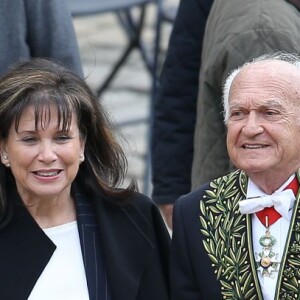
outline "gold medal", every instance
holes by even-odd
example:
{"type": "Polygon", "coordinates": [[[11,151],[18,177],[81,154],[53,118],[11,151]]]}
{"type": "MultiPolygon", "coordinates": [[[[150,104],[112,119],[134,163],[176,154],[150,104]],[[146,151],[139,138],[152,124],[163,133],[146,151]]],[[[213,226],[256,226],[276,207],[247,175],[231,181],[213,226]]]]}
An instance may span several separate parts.
{"type": "MultiPolygon", "coordinates": [[[[278,255],[273,252],[272,249],[276,242],[276,241],[275,237],[270,234],[269,229],[267,226],[265,234],[259,240],[260,245],[262,246],[262,250],[260,253],[256,253],[256,257],[257,269],[261,274],[262,276],[267,277],[274,278],[274,272],[278,272],[278,269],[279,263],[277,259],[278,255]]],[[[266,215],[266,225],[268,225],[268,218],[266,215]]]]}
{"type": "Polygon", "coordinates": [[[272,262],[270,257],[266,256],[263,256],[260,261],[260,265],[264,268],[269,268],[267,267],[271,266],[272,262]]]}

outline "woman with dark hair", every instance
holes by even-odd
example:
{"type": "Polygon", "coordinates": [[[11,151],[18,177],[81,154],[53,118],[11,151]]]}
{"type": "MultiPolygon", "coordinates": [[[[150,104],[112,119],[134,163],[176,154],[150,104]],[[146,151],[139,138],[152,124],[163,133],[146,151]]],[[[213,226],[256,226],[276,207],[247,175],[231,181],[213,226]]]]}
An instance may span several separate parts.
{"type": "Polygon", "coordinates": [[[147,197],[138,193],[134,184],[124,189],[119,187],[126,173],[127,161],[113,133],[112,127],[103,109],[83,80],[67,69],[53,62],[43,59],[34,59],[17,66],[0,80],[0,154],[1,158],[0,173],[0,268],[1,298],[18,300],[51,299],[86,299],[137,300],[168,299],[167,273],[168,265],[169,241],[168,233],[157,208],[147,197]]]}

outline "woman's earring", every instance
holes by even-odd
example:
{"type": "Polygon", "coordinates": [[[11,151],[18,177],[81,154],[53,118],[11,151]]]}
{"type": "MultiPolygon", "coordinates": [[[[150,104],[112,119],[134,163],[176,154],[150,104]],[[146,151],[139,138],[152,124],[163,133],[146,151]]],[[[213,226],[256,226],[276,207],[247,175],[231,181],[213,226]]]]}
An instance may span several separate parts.
{"type": "Polygon", "coordinates": [[[80,161],[83,162],[84,160],[84,154],[82,152],[80,155],[80,161]]]}
{"type": "MultiPolygon", "coordinates": [[[[8,156],[4,154],[3,156],[3,160],[9,161],[8,160],[8,156]]],[[[5,164],[6,167],[10,167],[10,163],[8,162],[6,163],[5,164]]]]}

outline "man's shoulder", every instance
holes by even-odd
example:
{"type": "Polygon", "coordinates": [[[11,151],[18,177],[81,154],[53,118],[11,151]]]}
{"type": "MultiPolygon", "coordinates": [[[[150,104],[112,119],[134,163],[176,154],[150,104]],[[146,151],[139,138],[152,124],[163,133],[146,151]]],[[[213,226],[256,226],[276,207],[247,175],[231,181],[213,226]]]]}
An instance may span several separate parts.
{"type": "Polygon", "coordinates": [[[175,203],[176,205],[188,208],[189,207],[195,207],[195,205],[198,205],[200,200],[205,200],[209,194],[210,195],[214,193],[218,193],[225,188],[230,189],[239,187],[240,188],[245,189],[247,182],[247,177],[244,172],[239,169],[224,176],[215,179],[203,185],[197,189],[189,193],[178,198],[175,203]]]}

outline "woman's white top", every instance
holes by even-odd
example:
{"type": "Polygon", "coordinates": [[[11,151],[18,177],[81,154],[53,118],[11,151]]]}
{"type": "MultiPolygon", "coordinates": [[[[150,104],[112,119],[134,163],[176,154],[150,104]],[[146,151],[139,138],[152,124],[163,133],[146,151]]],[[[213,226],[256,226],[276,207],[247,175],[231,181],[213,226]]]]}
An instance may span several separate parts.
{"type": "Polygon", "coordinates": [[[76,220],[72,222],[51,228],[44,229],[44,231],[57,247],[47,265],[35,285],[28,299],[31,300],[88,300],[89,297],[85,272],[82,255],[77,224],[76,220]]]}
{"type": "MultiPolygon", "coordinates": [[[[281,262],[283,253],[285,246],[290,223],[290,220],[282,217],[269,227],[270,232],[276,239],[276,244],[272,247],[272,251],[279,255],[277,261],[281,262]]],[[[267,277],[261,275],[261,271],[257,270],[263,296],[265,300],[274,300],[275,295],[275,291],[278,277],[278,272],[274,272],[274,278],[267,277]]],[[[264,236],[266,231],[265,226],[261,223],[256,214],[252,214],[252,223],[253,243],[254,257],[262,251],[262,247],[259,242],[260,237],[264,236]]],[[[267,195],[262,191],[249,179],[248,183],[247,194],[247,198],[267,195]]],[[[294,179],[295,175],[293,175],[276,191],[281,191],[294,179]]],[[[291,217],[293,209],[289,210],[289,216],[291,217]]],[[[280,268],[280,264],[278,268],[280,268]]]]}

